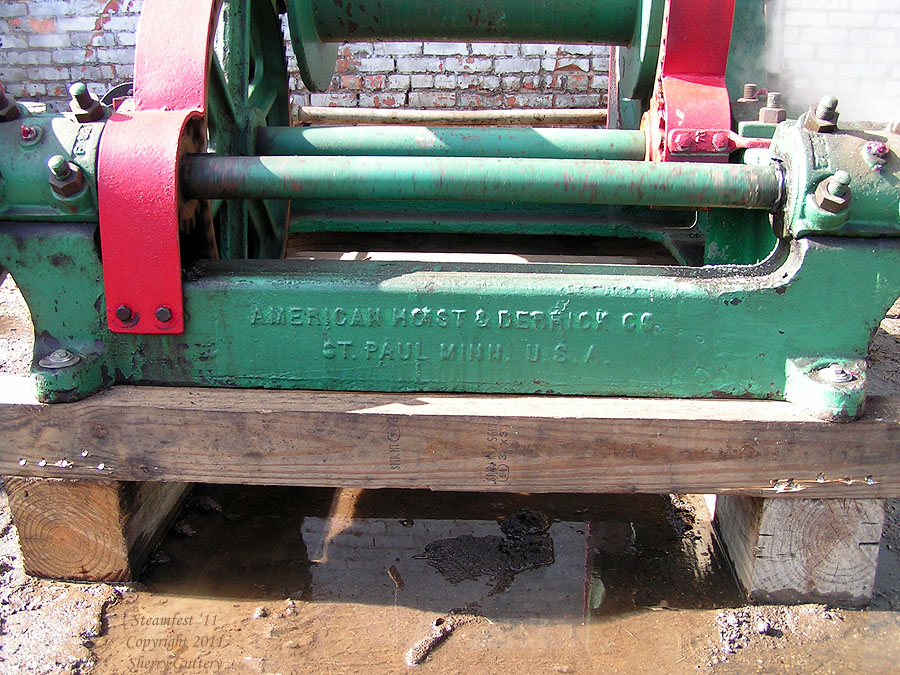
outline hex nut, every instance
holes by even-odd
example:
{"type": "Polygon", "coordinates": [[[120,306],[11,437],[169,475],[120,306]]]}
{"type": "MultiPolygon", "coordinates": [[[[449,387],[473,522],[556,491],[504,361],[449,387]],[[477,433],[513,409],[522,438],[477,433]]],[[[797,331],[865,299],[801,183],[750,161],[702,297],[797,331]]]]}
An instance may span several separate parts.
{"type": "Polygon", "coordinates": [[[827,188],[831,178],[827,178],[819,182],[814,195],[815,202],[819,208],[830,213],[839,213],[847,209],[852,198],[851,190],[848,188],[843,196],[836,196],[827,188]]]}
{"type": "Polygon", "coordinates": [[[72,96],[69,104],[71,112],[74,114],[76,120],[80,122],[95,122],[103,119],[105,112],[99,101],[88,93],[82,84],[78,83],[69,89],[72,96]]]}
{"type": "Polygon", "coordinates": [[[0,107],[0,123],[14,120],[20,118],[21,112],[12,96],[6,94],[4,97],[6,100],[4,107],[0,107]]]}
{"type": "Polygon", "coordinates": [[[761,108],[759,112],[759,122],[770,124],[777,124],[786,120],[787,111],[783,108],[777,107],[766,107],[761,108]]]}
{"type": "Polygon", "coordinates": [[[58,178],[51,172],[49,176],[49,183],[52,190],[58,195],[62,197],[70,197],[82,191],[84,187],[84,177],[80,167],[68,161],[70,172],[68,176],[62,179],[58,178]]]}
{"type": "Polygon", "coordinates": [[[833,133],[837,128],[839,113],[835,112],[832,120],[824,120],[818,117],[816,113],[817,106],[813,105],[808,112],[804,124],[805,128],[812,132],[821,133],[833,133]]]}

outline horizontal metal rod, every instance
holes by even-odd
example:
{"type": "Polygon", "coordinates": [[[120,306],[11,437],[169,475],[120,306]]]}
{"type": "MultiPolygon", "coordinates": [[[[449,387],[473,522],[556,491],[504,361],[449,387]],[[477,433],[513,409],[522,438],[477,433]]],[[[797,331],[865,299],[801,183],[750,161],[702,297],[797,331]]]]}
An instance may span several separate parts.
{"type": "Polygon", "coordinates": [[[639,0],[384,0],[362,3],[337,0],[290,0],[291,5],[303,1],[302,14],[311,15],[318,38],[323,42],[394,40],[428,40],[555,43],[630,45],[638,22],[639,0]]]}
{"type": "Polygon", "coordinates": [[[257,138],[257,153],[263,155],[295,155],[314,156],[331,155],[354,156],[506,157],[561,159],[593,159],[642,160],[645,153],[645,138],[641,131],[511,127],[472,127],[434,128],[423,126],[391,126],[373,127],[338,126],[314,127],[280,127],[260,129],[257,138]]]}
{"type": "Polygon", "coordinates": [[[420,124],[444,126],[489,125],[529,126],[536,125],[592,125],[607,124],[607,110],[599,108],[554,109],[451,110],[392,108],[363,108],[308,106],[300,106],[297,117],[301,123],[384,124],[420,124]]]}
{"type": "Polygon", "coordinates": [[[245,157],[193,155],[184,158],[181,178],[184,195],[189,198],[264,199],[435,200],[504,203],[599,204],[692,207],[733,207],[773,209],[779,201],[781,178],[775,166],[751,166],[728,164],[664,163],[605,160],[570,160],[434,157],[245,157]]]}

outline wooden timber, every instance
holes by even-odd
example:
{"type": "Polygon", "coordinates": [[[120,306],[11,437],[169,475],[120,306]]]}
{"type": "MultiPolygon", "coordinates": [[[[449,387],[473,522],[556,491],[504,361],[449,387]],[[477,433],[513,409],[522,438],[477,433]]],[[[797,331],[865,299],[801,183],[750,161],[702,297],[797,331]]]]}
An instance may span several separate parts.
{"type": "Polygon", "coordinates": [[[135,483],[7,477],[5,483],[12,517],[17,529],[26,573],[39,577],[83,581],[126,581],[135,577],[177,513],[191,486],[181,483],[135,483]]]}
{"type": "Polygon", "coordinates": [[[769,499],[740,496],[723,496],[717,500],[715,517],[717,526],[739,580],[752,601],[784,604],[819,602],[844,606],[866,606],[869,602],[873,589],[884,516],[884,499],[769,499]]]}
{"type": "Polygon", "coordinates": [[[302,124],[425,124],[435,126],[469,126],[480,125],[503,126],[563,126],[606,125],[607,110],[598,108],[570,109],[438,110],[395,109],[381,108],[353,108],[301,106],[298,111],[298,121],[302,124]]]}
{"type": "Polygon", "coordinates": [[[900,397],[869,398],[865,418],[846,424],[825,423],[784,402],[733,400],[686,400],[242,390],[156,387],[117,387],[78,403],[46,405],[26,401],[0,406],[0,475],[133,481],[158,481],[359,487],[396,487],[460,490],[541,492],[654,493],[682,492],[841,498],[900,497],[900,397]]]}

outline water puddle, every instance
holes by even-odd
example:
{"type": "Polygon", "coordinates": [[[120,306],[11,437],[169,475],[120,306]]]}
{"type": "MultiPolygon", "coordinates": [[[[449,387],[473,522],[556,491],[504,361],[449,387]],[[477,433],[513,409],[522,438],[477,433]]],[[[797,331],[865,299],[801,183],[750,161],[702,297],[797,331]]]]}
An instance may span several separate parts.
{"type": "Polygon", "coordinates": [[[146,590],[129,594],[107,612],[108,633],[96,643],[99,673],[140,672],[405,672],[408,661],[435,672],[579,672],[616,661],[671,668],[691,664],[715,637],[715,626],[702,609],[735,605],[741,599],[701,514],[702,502],[679,503],[657,496],[520,495],[200,486],[143,577],[146,590]],[[693,641],[675,637],[673,620],[683,626],[698,622],[693,641]],[[663,645],[668,649],[648,661],[640,643],[663,645]]]}

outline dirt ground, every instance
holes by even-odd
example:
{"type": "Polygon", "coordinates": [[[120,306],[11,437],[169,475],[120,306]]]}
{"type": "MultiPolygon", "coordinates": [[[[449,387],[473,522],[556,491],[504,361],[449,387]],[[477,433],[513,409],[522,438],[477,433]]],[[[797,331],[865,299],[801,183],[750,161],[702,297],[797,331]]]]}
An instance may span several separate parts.
{"type": "MultiPolygon", "coordinates": [[[[0,673],[393,673],[418,668],[427,673],[755,672],[894,673],[900,660],[900,500],[888,500],[873,603],[867,611],[856,611],[820,606],[755,606],[746,604],[710,524],[708,504],[701,496],[511,495],[220,486],[198,486],[137,584],[64,584],[25,576],[4,493],[0,492],[0,673]],[[529,536],[541,543],[520,556],[514,577],[497,574],[496,555],[518,556],[529,536]],[[515,539],[502,526],[524,517],[541,524],[524,538],[515,539]],[[546,541],[552,541],[552,559],[547,559],[546,541]]],[[[0,287],[0,375],[28,372],[32,331],[23,301],[9,278],[0,287]]],[[[882,394],[900,392],[900,302],[891,311],[871,345],[870,391],[882,394]]]]}

